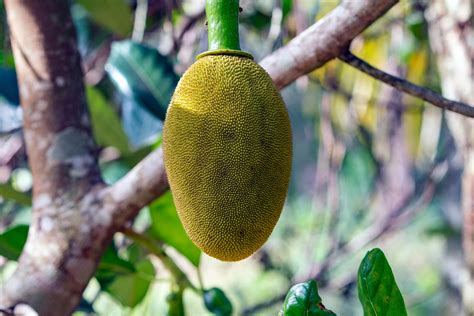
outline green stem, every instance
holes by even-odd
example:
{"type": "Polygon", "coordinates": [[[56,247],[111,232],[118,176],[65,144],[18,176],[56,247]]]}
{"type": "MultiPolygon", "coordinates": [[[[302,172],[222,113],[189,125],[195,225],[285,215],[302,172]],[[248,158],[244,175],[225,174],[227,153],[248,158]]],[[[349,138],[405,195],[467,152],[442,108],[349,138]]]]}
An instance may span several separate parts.
{"type": "Polygon", "coordinates": [[[206,13],[208,24],[208,39],[209,51],[225,49],[232,50],[240,50],[238,25],[239,9],[239,0],[206,0],[206,13]]]}
{"type": "Polygon", "coordinates": [[[129,238],[146,249],[152,254],[159,258],[163,264],[173,276],[175,280],[179,286],[185,288],[187,287],[200,294],[200,289],[196,288],[191,282],[186,275],[166,253],[163,248],[159,247],[154,241],[147,236],[143,234],[137,232],[132,229],[128,228],[124,228],[122,232],[129,238]]]}

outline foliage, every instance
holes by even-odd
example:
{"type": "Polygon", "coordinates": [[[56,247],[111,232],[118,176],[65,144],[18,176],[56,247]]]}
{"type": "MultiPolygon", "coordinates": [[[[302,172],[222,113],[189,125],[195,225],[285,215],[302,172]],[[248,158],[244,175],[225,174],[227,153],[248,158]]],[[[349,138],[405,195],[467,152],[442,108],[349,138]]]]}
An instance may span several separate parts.
{"type": "Polygon", "coordinates": [[[331,311],[326,309],[318,292],[316,281],[312,280],[307,282],[294,285],[289,291],[287,295],[279,315],[284,316],[297,316],[301,315],[316,316],[331,316],[336,315],[331,311]]]}
{"type": "Polygon", "coordinates": [[[370,316],[381,315],[391,315],[402,316],[407,314],[403,298],[395,280],[393,273],[383,252],[379,249],[372,249],[365,257],[360,266],[358,274],[358,286],[359,298],[363,306],[364,311],[364,315],[370,316]]]}
{"type": "Polygon", "coordinates": [[[207,309],[214,314],[218,316],[227,316],[232,315],[233,308],[231,303],[222,290],[218,288],[214,288],[204,291],[204,302],[207,309]]]}
{"type": "MultiPolygon", "coordinates": [[[[144,232],[135,239],[119,234],[104,255],[78,309],[78,313],[149,315],[174,315],[239,314],[254,310],[256,314],[278,314],[282,299],[271,305],[275,297],[284,297],[293,280],[311,279],[291,288],[281,309],[283,315],[334,315],[323,307],[319,292],[328,306],[341,315],[361,314],[356,289],[366,315],[375,315],[374,311],[397,315],[442,315],[449,293],[441,288],[444,244],[460,237],[456,215],[459,208],[460,169],[452,139],[442,112],[425,106],[422,102],[387,89],[378,82],[337,61],[333,61],[282,91],[292,121],[294,149],[292,180],[286,207],[275,231],[263,249],[250,259],[239,263],[224,265],[202,254],[187,237],[178,219],[171,194],[166,193],[143,210],[133,224],[134,230],[144,232]],[[406,306],[384,254],[378,249],[370,251],[363,260],[357,275],[355,268],[366,251],[373,246],[382,246],[390,258],[407,302],[417,302],[406,306]],[[433,199],[423,200],[432,170],[438,170],[443,166],[433,199]],[[417,263],[412,264],[413,254],[417,254],[417,263]]],[[[136,1],[114,0],[74,0],[71,4],[81,54],[91,68],[86,70],[87,96],[95,140],[100,145],[102,175],[109,184],[115,182],[161,142],[161,128],[170,99],[179,77],[205,47],[202,40],[206,27],[198,1],[171,1],[166,5],[150,0],[144,43],[130,41],[136,1]],[[102,73],[98,81],[87,81],[87,72],[102,73]]],[[[0,95],[0,254],[7,263],[1,268],[0,277],[5,279],[21,253],[28,234],[32,189],[14,186],[15,170],[27,170],[27,158],[22,140],[22,120],[12,53],[9,45],[3,4],[0,0],[0,95]]],[[[406,2],[398,5],[354,42],[353,52],[381,68],[436,90],[440,89],[439,78],[431,53],[423,6],[406,2]]],[[[318,20],[337,5],[337,1],[285,1],[278,12],[272,1],[242,1],[241,26],[242,47],[258,60],[290,40],[306,26],[318,20]],[[270,37],[270,30],[279,31],[270,37]]]]}
{"type": "MultiPolygon", "coordinates": [[[[359,298],[363,308],[364,316],[388,315],[399,316],[407,315],[405,304],[403,298],[394,278],[391,268],[384,254],[381,250],[376,248],[368,252],[361,264],[358,273],[358,280],[357,284],[358,288],[359,298]]],[[[301,315],[316,316],[330,316],[336,314],[325,307],[318,292],[317,285],[313,279],[304,283],[296,284],[289,290],[279,315],[282,316],[297,316],[301,315]]]]}

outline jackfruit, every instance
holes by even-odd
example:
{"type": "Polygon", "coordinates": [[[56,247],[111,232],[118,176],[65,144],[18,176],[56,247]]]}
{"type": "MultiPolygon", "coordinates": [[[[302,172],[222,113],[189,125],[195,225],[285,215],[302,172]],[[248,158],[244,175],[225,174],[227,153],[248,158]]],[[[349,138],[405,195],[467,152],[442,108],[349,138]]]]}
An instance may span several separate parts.
{"type": "Polygon", "coordinates": [[[164,160],[170,186],[179,216],[190,239],[208,255],[224,261],[237,261],[252,255],[267,240],[278,220],[285,200],[290,175],[292,148],[290,123],[284,103],[268,74],[247,53],[230,50],[220,50],[202,53],[196,61],[185,73],[178,84],[168,109],[163,132],[164,160]]]}

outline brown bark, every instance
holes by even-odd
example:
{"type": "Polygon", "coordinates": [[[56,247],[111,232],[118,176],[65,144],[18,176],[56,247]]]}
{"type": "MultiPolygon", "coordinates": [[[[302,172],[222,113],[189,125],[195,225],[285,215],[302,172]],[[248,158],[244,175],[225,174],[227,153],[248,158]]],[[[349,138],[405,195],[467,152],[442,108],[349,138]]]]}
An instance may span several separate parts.
{"type": "MultiPolygon", "coordinates": [[[[474,104],[474,45],[473,6],[471,0],[461,0],[453,7],[450,0],[432,0],[426,14],[429,24],[430,38],[433,50],[436,54],[442,81],[443,94],[447,97],[468,103],[474,104]]],[[[462,183],[463,236],[464,257],[467,269],[467,276],[463,291],[464,308],[467,315],[474,315],[474,120],[446,113],[449,127],[454,137],[459,151],[462,155],[464,160],[464,169],[462,183]]]]}
{"type": "MultiPolygon", "coordinates": [[[[8,308],[19,303],[25,303],[31,306],[41,315],[66,315],[71,313],[79,301],[83,290],[94,273],[100,256],[115,232],[136,215],[141,208],[167,190],[168,184],[163,166],[161,150],[155,151],[136,166],[128,175],[111,187],[106,187],[100,180],[94,143],[91,135],[84,91],[80,59],[75,42],[75,35],[66,1],[50,0],[5,0],[21,91],[21,100],[25,117],[25,134],[34,181],[33,219],[28,240],[16,271],[4,287],[0,300],[0,307],[8,308]]],[[[362,0],[358,1],[344,1],[342,5],[281,49],[263,60],[262,64],[271,75],[278,87],[282,88],[300,76],[335,58],[350,41],[395,4],[397,0],[362,0]]]]}
{"type": "Polygon", "coordinates": [[[352,40],[381,16],[398,3],[398,0],[345,0],[335,9],[315,24],[310,27],[292,40],[286,45],[262,60],[260,64],[264,67],[273,79],[276,86],[281,89],[291,83],[299,77],[313,70],[322,66],[329,61],[337,57],[348,47],[352,40]]]}
{"type": "Polygon", "coordinates": [[[393,87],[399,91],[412,95],[428,102],[442,109],[444,109],[464,115],[469,117],[474,118],[474,106],[469,105],[461,102],[447,99],[430,89],[419,86],[399,77],[391,75],[374,67],[368,63],[353,55],[349,50],[341,54],[338,58],[348,64],[373,77],[393,87]]]}
{"type": "MultiPolygon", "coordinates": [[[[312,26],[281,48],[263,59],[260,64],[270,75],[278,89],[283,88],[301,76],[322,66],[329,61],[335,58],[348,47],[351,41],[372,23],[383,15],[399,1],[397,0],[366,0],[354,1],[346,0],[338,7],[312,26]]],[[[155,152],[155,158],[149,162],[143,161],[127,176],[134,185],[140,183],[143,192],[154,190],[162,192],[168,188],[166,177],[155,177],[147,176],[145,181],[141,181],[139,176],[134,174],[143,169],[149,170],[154,168],[139,167],[143,162],[152,165],[151,161],[161,161],[155,152]]],[[[113,193],[117,191],[130,197],[135,196],[136,190],[134,186],[117,184],[109,190],[113,193]]],[[[163,163],[157,163],[154,169],[157,174],[161,175],[165,174],[163,163]]],[[[143,207],[148,203],[148,198],[141,201],[135,197],[135,205],[143,207]]]]}
{"type": "Polygon", "coordinates": [[[98,258],[112,235],[107,221],[94,215],[92,208],[97,210],[96,193],[101,184],[94,142],[92,136],[84,89],[80,58],[75,41],[75,31],[70,15],[67,1],[5,0],[20,88],[20,95],[24,116],[24,130],[28,156],[34,180],[32,221],[26,246],[20,258],[18,268],[2,290],[0,305],[6,307],[21,302],[29,304],[41,315],[62,315],[71,313],[79,301],[83,290],[94,271],[98,258]]]}

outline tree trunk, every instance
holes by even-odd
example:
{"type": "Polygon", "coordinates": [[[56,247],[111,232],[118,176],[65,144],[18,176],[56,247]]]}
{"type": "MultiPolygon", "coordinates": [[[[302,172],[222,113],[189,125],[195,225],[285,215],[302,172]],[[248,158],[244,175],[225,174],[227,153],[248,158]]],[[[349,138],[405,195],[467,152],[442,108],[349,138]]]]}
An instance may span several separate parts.
{"type": "MultiPolygon", "coordinates": [[[[442,86],[443,94],[449,98],[465,102],[469,104],[474,104],[474,44],[473,40],[474,36],[472,5],[471,0],[460,0],[455,3],[450,0],[431,0],[426,15],[429,25],[430,41],[437,57],[442,86]]],[[[464,220],[463,227],[463,240],[464,258],[467,270],[467,277],[462,291],[463,295],[464,308],[467,315],[474,315],[474,120],[451,113],[446,113],[449,127],[454,137],[459,151],[462,155],[464,160],[464,167],[462,183],[462,207],[464,220]]]]}
{"type": "MultiPolygon", "coordinates": [[[[80,56],[77,49],[75,33],[69,10],[69,0],[5,0],[17,73],[19,81],[21,102],[23,110],[25,140],[34,181],[33,186],[33,213],[28,239],[14,275],[3,286],[0,298],[0,309],[11,309],[25,303],[41,315],[70,315],[79,303],[83,290],[94,273],[101,255],[115,233],[142,208],[165,192],[168,187],[161,149],[154,150],[123,178],[112,186],[106,187],[101,180],[97,160],[97,151],[92,135],[84,90],[80,56]]],[[[308,31],[295,38],[290,44],[264,59],[263,63],[277,84],[282,87],[298,77],[336,57],[345,46],[356,36],[398,2],[398,0],[361,0],[356,2],[347,0],[308,31]],[[305,60],[285,58],[286,63],[274,63],[284,57],[298,51],[304,52],[305,60]],[[277,78],[286,78],[284,83],[278,83],[277,78]],[[319,37],[319,33],[335,35],[319,37]]]]}
{"type": "Polygon", "coordinates": [[[63,315],[72,313],[81,298],[81,294],[94,271],[101,253],[111,237],[109,225],[110,220],[95,202],[98,189],[102,186],[97,161],[95,145],[92,137],[84,90],[80,56],[76,46],[74,26],[69,12],[68,1],[5,0],[20,90],[20,95],[24,116],[24,132],[29,161],[34,179],[33,194],[33,214],[27,243],[19,261],[18,268],[2,290],[0,306],[11,306],[19,302],[28,304],[41,315],[63,315]],[[97,213],[93,217],[90,209],[96,209],[97,213]],[[103,222],[101,226],[92,224],[99,221],[103,222]]]}

